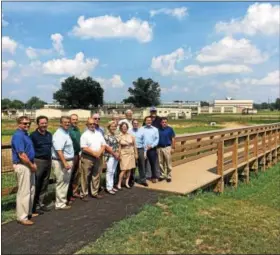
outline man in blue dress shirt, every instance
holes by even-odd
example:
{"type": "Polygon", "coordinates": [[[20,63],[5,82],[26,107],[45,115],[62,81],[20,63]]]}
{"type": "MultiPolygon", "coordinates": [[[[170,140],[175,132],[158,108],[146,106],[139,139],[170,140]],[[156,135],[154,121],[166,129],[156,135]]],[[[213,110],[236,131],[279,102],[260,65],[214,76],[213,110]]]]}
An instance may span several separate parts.
{"type": "MultiPolygon", "coordinates": [[[[135,118],[133,121],[132,119],[132,124],[133,128],[129,130],[129,133],[135,137],[137,149],[138,151],[138,158],[137,163],[136,161],[138,167],[139,177],[138,183],[142,185],[147,187],[148,185],[146,181],[145,161],[144,152],[144,140],[143,129],[142,129],[138,127],[139,125],[138,121],[135,118]]],[[[132,183],[133,181],[134,183],[134,175],[131,175],[131,182],[130,187],[132,183]]]]}
{"type": "Polygon", "coordinates": [[[31,123],[30,119],[26,116],[22,116],[17,119],[18,128],[12,137],[11,143],[12,147],[12,154],[13,166],[17,176],[18,189],[17,193],[16,202],[16,209],[17,221],[25,226],[29,226],[35,223],[29,219],[31,217],[38,216],[38,214],[32,214],[32,210],[35,192],[35,174],[37,167],[34,161],[35,153],[32,141],[28,135],[28,131],[31,123]]]}
{"type": "Polygon", "coordinates": [[[156,161],[157,163],[157,147],[159,140],[159,133],[157,128],[152,126],[152,118],[149,116],[145,118],[145,126],[141,127],[141,132],[143,132],[144,146],[144,153],[145,157],[148,161],[150,163],[152,175],[151,177],[151,181],[156,184],[157,178],[157,174],[156,170],[157,166],[156,161]]]}

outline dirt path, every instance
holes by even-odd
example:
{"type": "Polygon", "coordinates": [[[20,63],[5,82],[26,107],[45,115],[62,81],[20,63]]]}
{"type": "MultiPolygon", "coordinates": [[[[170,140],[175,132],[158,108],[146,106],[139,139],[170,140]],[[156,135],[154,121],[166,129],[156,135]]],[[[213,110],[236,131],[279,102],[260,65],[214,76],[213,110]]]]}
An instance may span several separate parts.
{"type": "Polygon", "coordinates": [[[15,221],[2,225],[2,254],[73,254],[87,244],[94,241],[103,234],[105,230],[115,222],[137,213],[145,204],[156,203],[162,193],[135,187],[130,190],[119,191],[117,195],[113,196],[106,195],[104,199],[100,200],[91,199],[88,203],[83,202],[80,200],[76,201],[70,211],[52,211],[34,219],[36,224],[30,227],[25,227],[16,223],[15,221]]]}

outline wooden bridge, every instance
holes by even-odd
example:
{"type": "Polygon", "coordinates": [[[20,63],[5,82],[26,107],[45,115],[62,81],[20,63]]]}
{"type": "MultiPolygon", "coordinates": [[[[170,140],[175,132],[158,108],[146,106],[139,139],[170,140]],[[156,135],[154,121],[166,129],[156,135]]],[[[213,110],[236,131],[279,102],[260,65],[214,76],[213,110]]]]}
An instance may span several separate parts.
{"type": "MultiPolygon", "coordinates": [[[[280,122],[275,124],[257,125],[244,128],[230,129],[224,129],[217,131],[212,131],[186,135],[181,135],[176,137],[176,149],[172,158],[173,162],[172,183],[160,182],[155,184],[149,183],[149,189],[152,189],[182,194],[186,194],[207,186],[213,185],[214,190],[218,192],[223,192],[225,182],[237,187],[241,176],[245,182],[249,182],[250,171],[258,172],[259,170],[264,171],[269,167],[273,165],[280,160],[280,122]]],[[[2,145],[2,179],[5,174],[13,173],[11,162],[11,145],[2,145]]],[[[9,187],[2,187],[2,196],[8,195],[17,192],[17,187],[13,185],[9,187]]]]}

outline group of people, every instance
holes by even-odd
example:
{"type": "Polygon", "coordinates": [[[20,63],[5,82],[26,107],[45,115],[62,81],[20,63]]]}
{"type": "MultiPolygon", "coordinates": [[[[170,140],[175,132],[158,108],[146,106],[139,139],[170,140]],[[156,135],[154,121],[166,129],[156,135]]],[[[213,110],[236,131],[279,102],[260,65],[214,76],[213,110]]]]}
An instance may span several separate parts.
{"type": "Polygon", "coordinates": [[[127,110],[125,119],[120,120],[118,115],[114,115],[107,125],[107,130],[101,127],[99,114],[95,114],[87,120],[85,129],[83,133],[78,126],[78,116],[74,114],[60,118],[60,126],[53,135],[48,130],[48,119],[45,115],[36,118],[37,129],[29,135],[28,133],[31,123],[30,119],[26,116],[17,118],[18,128],[11,139],[13,167],[17,175],[18,188],[16,202],[17,221],[24,225],[33,225],[31,218],[50,210],[48,206],[43,203],[47,191],[51,170],[53,169],[56,181],[55,188],[56,193],[55,204],[55,210],[69,210],[74,200],[78,198],[86,202],[91,198],[102,199],[100,193],[103,189],[101,182],[101,173],[106,167],[106,191],[113,196],[124,188],[130,189],[135,182],[147,187],[147,168],[151,168],[151,182],[164,181],[171,182],[172,161],[171,156],[175,148],[175,132],[168,124],[167,118],[157,116],[157,109],[153,106],[150,110],[150,115],[145,118],[142,127],[139,127],[139,122],[134,118],[132,110],[127,110]],[[138,168],[139,175],[136,179],[135,169],[138,168]]]}

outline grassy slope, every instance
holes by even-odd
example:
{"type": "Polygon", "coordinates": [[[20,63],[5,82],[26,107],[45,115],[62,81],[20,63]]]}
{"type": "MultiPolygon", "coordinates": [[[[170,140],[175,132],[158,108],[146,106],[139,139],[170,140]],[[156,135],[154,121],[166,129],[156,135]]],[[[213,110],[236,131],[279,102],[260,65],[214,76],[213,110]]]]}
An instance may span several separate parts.
{"type": "Polygon", "coordinates": [[[187,197],[171,196],[161,200],[154,206],[145,206],[141,212],[137,215],[117,223],[100,238],[95,242],[82,249],[78,254],[95,253],[102,254],[106,253],[139,254],[158,254],[193,253],[197,254],[206,253],[218,253],[231,254],[236,253],[251,254],[256,253],[260,254],[269,253],[279,254],[280,250],[279,238],[280,234],[279,224],[280,216],[280,191],[279,187],[280,179],[280,163],[268,171],[260,174],[257,178],[253,178],[248,185],[241,184],[237,191],[228,188],[224,194],[217,196],[212,193],[202,193],[192,199],[187,197]]]}

